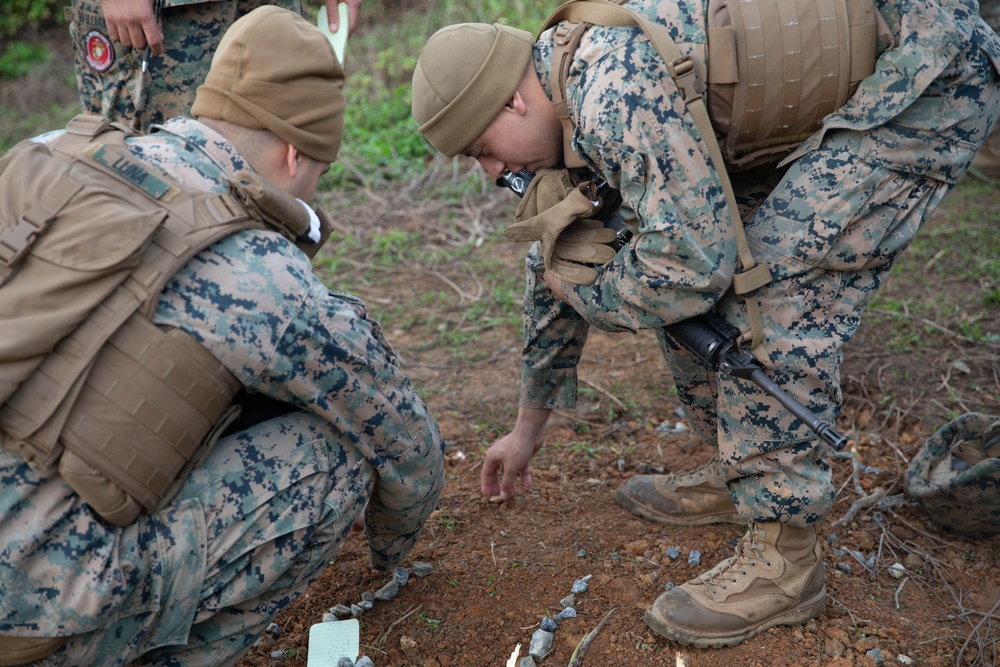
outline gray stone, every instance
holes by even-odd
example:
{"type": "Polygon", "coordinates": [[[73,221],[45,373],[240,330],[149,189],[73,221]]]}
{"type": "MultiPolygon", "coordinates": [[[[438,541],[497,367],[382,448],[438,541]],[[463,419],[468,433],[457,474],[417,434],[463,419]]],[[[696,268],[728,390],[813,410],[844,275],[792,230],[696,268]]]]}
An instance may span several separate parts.
{"type": "Polygon", "coordinates": [[[350,609],[352,618],[359,618],[364,613],[364,609],[358,605],[352,604],[350,609]]]}
{"type": "Polygon", "coordinates": [[[398,584],[398,586],[402,587],[406,585],[408,581],[409,576],[409,572],[406,568],[402,567],[397,567],[393,570],[392,577],[393,581],[398,584]]]}
{"type": "Polygon", "coordinates": [[[559,604],[563,607],[575,607],[575,595],[571,594],[559,601],[559,604]]]}
{"type": "Polygon", "coordinates": [[[361,595],[361,600],[370,601],[375,601],[374,593],[370,591],[364,591],[361,595]]]}
{"type": "Polygon", "coordinates": [[[551,652],[553,641],[553,633],[545,630],[539,629],[532,634],[529,650],[529,655],[536,659],[542,659],[551,652]]]}
{"type": "Polygon", "coordinates": [[[533,658],[529,655],[520,659],[518,663],[518,667],[536,667],[536,664],[533,658]]]}
{"type": "Polygon", "coordinates": [[[394,581],[390,581],[375,592],[374,596],[376,600],[382,600],[384,601],[392,599],[399,591],[399,584],[394,581]]]}
{"type": "Polygon", "coordinates": [[[689,565],[700,565],[701,555],[700,551],[696,550],[692,550],[689,554],[687,561],[689,565]]]}
{"type": "Polygon", "coordinates": [[[667,549],[666,554],[671,560],[677,560],[680,556],[680,551],[677,546],[672,546],[667,549]]]}
{"type": "Polygon", "coordinates": [[[866,655],[872,657],[875,663],[876,667],[882,667],[885,661],[884,657],[879,648],[874,648],[866,652],[866,655]]]}
{"type": "Polygon", "coordinates": [[[331,607],[329,611],[337,617],[343,619],[351,617],[351,608],[343,604],[339,604],[331,607]]]}
{"type": "Polygon", "coordinates": [[[375,603],[371,600],[360,600],[356,605],[367,611],[372,609],[375,603]]]}
{"type": "Polygon", "coordinates": [[[578,615],[574,607],[566,607],[560,612],[552,617],[554,620],[559,621],[563,620],[567,618],[574,618],[578,615]]]}
{"type": "Polygon", "coordinates": [[[273,636],[278,637],[281,633],[281,627],[275,623],[270,623],[267,628],[267,632],[273,636]]]}
{"type": "Polygon", "coordinates": [[[433,572],[433,567],[429,563],[418,561],[411,565],[412,574],[418,577],[425,577],[429,575],[433,572]]]}
{"type": "Polygon", "coordinates": [[[337,663],[337,667],[355,667],[355,663],[349,656],[344,656],[339,658],[337,663]]]}
{"type": "Polygon", "coordinates": [[[541,629],[550,632],[554,632],[557,628],[557,624],[552,618],[546,617],[542,619],[540,625],[541,629]]]}
{"type": "Polygon", "coordinates": [[[587,575],[580,579],[575,581],[571,589],[571,593],[575,594],[585,592],[588,588],[588,583],[592,576],[593,575],[587,575]]]}
{"type": "Polygon", "coordinates": [[[374,667],[374,663],[371,658],[365,655],[360,657],[355,663],[355,667],[374,667]]]}

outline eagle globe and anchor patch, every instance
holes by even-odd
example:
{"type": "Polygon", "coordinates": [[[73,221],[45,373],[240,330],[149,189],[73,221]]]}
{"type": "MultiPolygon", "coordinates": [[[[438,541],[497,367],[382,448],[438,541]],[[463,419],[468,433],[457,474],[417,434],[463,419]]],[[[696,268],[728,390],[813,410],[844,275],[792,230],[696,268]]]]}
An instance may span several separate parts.
{"type": "Polygon", "coordinates": [[[99,30],[92,30],[85,36],[86,54],[86,59],[89,66],[94,70],[98,72],[103,72],[109,70],[115,59],[115,51],[109,37],[99,30]]]}

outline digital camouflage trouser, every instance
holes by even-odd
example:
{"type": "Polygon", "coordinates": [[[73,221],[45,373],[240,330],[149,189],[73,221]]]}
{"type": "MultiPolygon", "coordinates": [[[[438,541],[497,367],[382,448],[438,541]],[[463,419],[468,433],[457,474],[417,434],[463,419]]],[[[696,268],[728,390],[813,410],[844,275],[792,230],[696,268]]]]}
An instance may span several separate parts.
{"type": "MultiPolygon", "coordinates": [[[[58,568],[66,558],[85,559],[80,553],[106,554],[93,583],[76,581],[74,595],[103,595],[95,603],[109,623],[102,629],[77,636],[38,666],[126,665],[187,666],[233,664],[246,652],[282,608],[303,591],[329,561],[363,509],[374,485],[373,467],[322,419],[296,411],[224,438],[185,483],[178,497],[163,512],[142,516],[128,528],[113,528],[94,517],[87,521],[83,510],[76,512],[74,555],[67,554],[63,545],[42,545],[45,555],[29,569],[36,575],[45,567],[58,568]]],[[[39,505],[50,499],[52,507],[61,507],[70,492],[56,475],[41,484],[53,486],[30,495],[35,513],[47,510],[39,505]]],[[[0,451],[0,476],[6,475],[14,454],[0,451]]],[[[5,582],[9,595],[18,582],[5,582]]],[[[13,475],[30,475],[22,469],[13,469],[13,475]]]]}
{"type": "Polygon", "coordinates": [[[164,8],[160,16],[164,39],[164,54],[150,56],[145,74],[141,70],[142,52],[109,41],[99,0],[72,0],[67,12],[75,53],[75,66],[81,105],[84,112],[101,115],[146,131],[151,124],[163,122],[177,115],[188,115],[198,87],[205,80],[214,53],[228,27],[240,17],[262,5],[271,4],[301,13],[301,0],[217,0],[164,8]],[[111,46],[113,51],[105,54],[106,46],[111,46]],[[144,109],[137,118],[136,107],[144,109]]]}
{"type": "MultiPolygon", "coordinates": [[[[932,84],[938,88],[919,105],[920,119],[905,111],[896,121],[902,126],[931,122],[941,127],[916,151],[901,127],[891,124],[864,131],[840,130],[828,132],[819,148],[795,159],[773,189],[760,174],[737,175],[732,181],[745,214],[747,236],[755,259],[770,266],[774,280],[753,295],[759,300],[768,352],[768,376],[822,419],[832,423],[841,407],[840,372],[843,345],[855,334],[864,307],[886,278],[894,262],[968,166],[975,151],[988,134],[1000,108],[1000,85],[994,68],[976,47],[958,56],[949,80],[932,84]]],[[[830,469],[823,458],[826,446],[773,398],[750,382],[707,373],[687,351],[681,350],[660,331],[657,335],[670,367],[689,422],[703,440],[717,443],[738,512],[749,519],[803,526],[817,521],[831,509],[835,492],[830,469]]],[[[746,322],[741,300],[730,293],[719,304],[719,312],[732,322],[746,322]]]]}

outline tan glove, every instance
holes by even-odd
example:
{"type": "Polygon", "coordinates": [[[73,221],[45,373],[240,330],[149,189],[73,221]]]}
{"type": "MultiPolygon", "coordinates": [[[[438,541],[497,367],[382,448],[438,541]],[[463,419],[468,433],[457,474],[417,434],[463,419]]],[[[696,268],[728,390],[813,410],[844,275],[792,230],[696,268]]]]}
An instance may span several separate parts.
{"type": "Polygon", "coordinates": [[[562,280],[581,285],[593,284],[598,272],[592,267],[583,264],[604,264],[615,256],[615,250],[608,244],[614,242],[616,237],[613,230],[605,228],[600,221],[587,218],[595,212],[595,205],[581,189],[571,184],[568,173],[564,170],[540,170],[535,176],[524,195],[515,215],[515,222],[505,229],[505,236],[511,241],[540,241],[545,269],[562,280]]]}

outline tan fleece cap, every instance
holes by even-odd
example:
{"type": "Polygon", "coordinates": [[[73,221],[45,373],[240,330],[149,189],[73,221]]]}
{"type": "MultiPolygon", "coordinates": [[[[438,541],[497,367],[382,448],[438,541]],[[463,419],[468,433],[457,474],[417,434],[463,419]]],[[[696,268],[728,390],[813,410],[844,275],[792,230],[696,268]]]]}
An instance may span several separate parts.
{"type": "Polygon", "coordinates": [[[484,131],[514,94],[532,57],[533,35],[529,32],[498,24],[464,23],[442,28],[429,39],[421,54],[414,72],[412,87],[412,112],[421,132],[436,150],[450,158],[466,149],[484,131]]]}
{"type": "Polygon", "coordinates": [[[247,128],[267,130],[314,159],[334,163],[342,141],[345,101],[343,90],[345,75],[330,43],[320,30],[292,11],[269,5],[254,10],[239,19],[226,31],[214,56],[205,83],[198,88],[191,115],[222,120],[247,128]]]}

